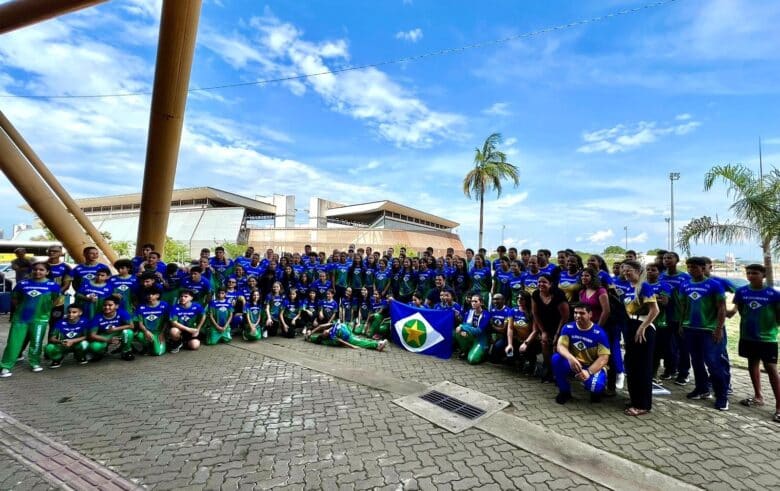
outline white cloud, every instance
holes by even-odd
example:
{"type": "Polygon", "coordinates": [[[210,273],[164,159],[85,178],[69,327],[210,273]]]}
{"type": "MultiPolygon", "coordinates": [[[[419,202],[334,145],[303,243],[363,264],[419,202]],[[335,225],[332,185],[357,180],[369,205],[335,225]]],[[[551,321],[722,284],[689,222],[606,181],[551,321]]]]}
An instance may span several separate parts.
{"type": "Polygon", "coordinates": [[[482,112],[487,115],[508,116],[512,114],[509,110],[509,102],[496,102],[489,107],[483,110],[482,112]]]}
{"type": "Polygon", "coordinates": [[[396,33],[395,38],[398,39],[415,43],[422,39],[423,35],[423,31],[419,28],[415,28],[408,31],[400,31],[396,33]]]}
{"type": "Polygon", "coordinates": [[[692,119],[692,115],[688,113],[682,113],[675,116],[675,118],[676,120],[683,121],[692,119]]]}
{"type": "Polygon", "coordinates": [[[614,237],[614,233],[611,228],[604,230],[600,230],[584,236],[580,236],[576,237],[575,242],[587,242],[591,244],[600,244],[605,242],[610,238],[614,237]]]}
{"type": "Polygon", "coordinates": [[[647,242],[648,238],[648,234],[646,232],[642,232],[637,235],[632,237],[629,237],[627,241],[630,244],[639,244],[647,242]]]}
{"type": "Polygon", "coordinates": [[[611,154],[628,151],[653,142],[666,135],[684,135],[696,129],[701,123],[692,119],[683,123],[668,125],[660,125],[656,122],[641,121],[637,124],[628,126],[619,124],[611,128],[603,129],[591,132],[584,132],[582,138],[585,143],[576,150],[581,153],[595,153],[602,152],[611,154]]]}

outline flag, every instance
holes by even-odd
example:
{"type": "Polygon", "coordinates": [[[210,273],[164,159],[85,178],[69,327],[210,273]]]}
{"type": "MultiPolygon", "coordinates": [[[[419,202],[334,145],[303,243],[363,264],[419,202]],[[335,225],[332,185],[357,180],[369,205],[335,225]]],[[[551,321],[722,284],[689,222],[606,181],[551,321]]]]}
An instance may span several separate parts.
{"type": "Polygon", "coordinates": [[[392,338],[394,342],[400,345],[410,352],[431,355],[446,359],[451,357],[453,348],[453,341],[452,336],[454,325],[454,314],[452,310],[440,310],[422,309],[409,306],[397,301],[391,301],[391,312],[392,338]]]}

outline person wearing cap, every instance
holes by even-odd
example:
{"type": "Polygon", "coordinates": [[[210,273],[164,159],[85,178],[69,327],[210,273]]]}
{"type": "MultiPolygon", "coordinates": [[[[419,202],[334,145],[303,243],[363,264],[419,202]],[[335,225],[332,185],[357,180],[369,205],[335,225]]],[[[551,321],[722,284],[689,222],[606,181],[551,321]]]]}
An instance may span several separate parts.
{"type": "Polygon", "coordinates": [[[140,304],[135,311],[135,322],[137,329],[135,336],[135,342],[142,347],[141,351],[150,355],[159,356],[163,355],[166,350],[166,341],[165,337],[170,307],[168,303],[160,300],[161,296],[161,291],[156,285],[146,289],[144,293],[145,299],[144,303],[140,304]]]}
{"type": "Polygon", "coordinates": [[[561,330],[558,340],[556,351],[552,358],[553,371],[559,392],[555,399],[558,404],[564,404],[572,398],[571,389],[569,378],[573,376],[577,380],[582,382],[583,386],[591,395],[591,402],[597,402],[606,387],[607,376],[606,371],[610,353],[609,340],[604,329],[592,322],[590,305],[582,303],[577,303],[573,305],[574,321],[567,323],[561,330]]]}

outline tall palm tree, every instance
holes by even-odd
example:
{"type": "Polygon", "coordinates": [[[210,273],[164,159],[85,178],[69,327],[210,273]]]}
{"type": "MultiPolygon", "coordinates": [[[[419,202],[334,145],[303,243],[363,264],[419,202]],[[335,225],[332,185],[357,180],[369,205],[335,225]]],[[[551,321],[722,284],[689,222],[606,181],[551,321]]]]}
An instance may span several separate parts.
{"type": "Polygon", "coordinates": [[[727,195],[734,199],[729,209],[735,217],[734,221],[722,221],[705,216],[691,220],[680,232],[678,244],[684,251],[690,252],[691,242],[706,241],[728,243],[758,241],[762,249],[764,266],[767,270],[767,285],[773,285],[772,254],[780,252],[780,172],[776,168],[764,176],[756,176],[752,170],[741,164],[714,166],[705,174],[704,185],[705,191],[709,191],[717,180],[727,185],[727,195]]]}
{"type": "Polygon", "coordinates": [[[495,190],[498,198],[502,191],[502,180],[511,179],[516,187],[519,183],[519,171],[517,167],[506,160],[506,154],[496,148],[502,141],[501,133],[492,133],[484,142],[482,148],[475,148],[474,167],[463,179],[463,193],[470,198],[479,199],[480,205],[479,238],[479,248],[483,248],[484,198],[486,190],[495,190]]]}

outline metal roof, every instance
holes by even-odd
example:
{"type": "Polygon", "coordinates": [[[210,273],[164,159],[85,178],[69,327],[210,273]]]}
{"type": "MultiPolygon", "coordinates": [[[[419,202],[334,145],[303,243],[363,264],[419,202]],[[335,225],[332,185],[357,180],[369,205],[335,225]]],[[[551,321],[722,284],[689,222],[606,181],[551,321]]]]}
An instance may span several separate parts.
{"type": "Polygon", "coordinates": [[[427,221],[450,229],[459,226],[459,223],[419,210],[388,200],[379,201],[333,208],[327,210],[326,215],[329,218],[338,218],[346,220],[367,223],[373,222],[382,212],[394,213],[415,219],[427,221]]]}

